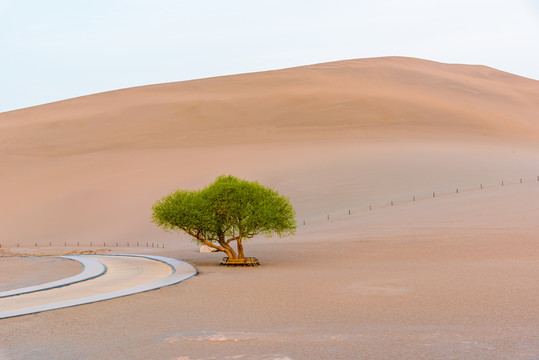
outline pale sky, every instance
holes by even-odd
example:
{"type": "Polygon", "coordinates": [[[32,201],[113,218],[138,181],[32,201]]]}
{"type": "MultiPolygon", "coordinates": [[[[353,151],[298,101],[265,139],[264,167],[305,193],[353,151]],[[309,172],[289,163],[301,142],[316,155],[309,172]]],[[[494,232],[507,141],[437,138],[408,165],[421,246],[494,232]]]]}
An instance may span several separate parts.
{"type": "Polygon", "coordinates": [[[539,80],[539,0],[326,0],[25,0],[0,0],[0,112],[105,91],[135,86],[273,69],[347,59],[384,56],[409,56],[450,63],[481,64],[539,80]]]}

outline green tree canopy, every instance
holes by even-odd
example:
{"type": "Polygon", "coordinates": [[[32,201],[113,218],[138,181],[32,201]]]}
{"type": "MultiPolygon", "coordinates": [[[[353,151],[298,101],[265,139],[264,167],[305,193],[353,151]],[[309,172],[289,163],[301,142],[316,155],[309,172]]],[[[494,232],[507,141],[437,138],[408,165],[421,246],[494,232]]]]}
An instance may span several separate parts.
{"type": "Polygon", "coordinates": [[[226,253],[230,259],[244,259],[243,241],[258,235],[265,235],[269,237],[273,235],[283,236],[294,234],[296,229],[295,211],[287,198],[279,194],[274,190],[265,187],[256,182],[251,182],[231,176],[220,176],[213,183],[201,190],[190,191],[184,190],[179,190],[157,201],[153,206],[152,222],[167,231],[183,231],[192,237],[196,242],[226,253]],[[230,245],[236,241],[237,251],[230,245]]]}

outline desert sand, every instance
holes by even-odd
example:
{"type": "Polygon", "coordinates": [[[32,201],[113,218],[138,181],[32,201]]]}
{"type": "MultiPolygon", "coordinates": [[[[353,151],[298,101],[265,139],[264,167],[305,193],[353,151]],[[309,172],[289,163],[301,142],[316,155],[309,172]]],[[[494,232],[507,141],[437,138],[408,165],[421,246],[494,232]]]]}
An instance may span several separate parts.
{"type": "MultiPolygon", "coordinates": [[[[539,101],[539,82],[481,66],[443,64],[417,59],[392,57],[345,61],[274,71],[118,90],[0,114],[0,243],[4,251],[53,251],[90,249],[89,242],[110,244],[112,251],[155,254],[173,257],[194,264],[201,274],[178,285],[109,301],[0,321],[0,359],[76,358],[93,359],[379,359],[458,358],[481,359],[535,359],[539,357],[539,224],[539,101]],[[222,174],[231,174],[270,186],[289,197],[297,212],[298,234],[289,238],[255,239],[246,244],[246,255],[259,257],[262,268],[219,268],[220,254],[201,254],[185,235],[163,233],[149,222],[153,202],[177,188],[200,188],[222,174]],[[165,244],[165,248],[132,247],[136,242],[165,244]]],[[[28,266],[0,265],[2,282],[13,273],[31,283],[38,259],[32,258],[0,258],[28,266]]],[[[72,275],[77,270],[60,263],[50,264],[58,274],[72,275]]]]}

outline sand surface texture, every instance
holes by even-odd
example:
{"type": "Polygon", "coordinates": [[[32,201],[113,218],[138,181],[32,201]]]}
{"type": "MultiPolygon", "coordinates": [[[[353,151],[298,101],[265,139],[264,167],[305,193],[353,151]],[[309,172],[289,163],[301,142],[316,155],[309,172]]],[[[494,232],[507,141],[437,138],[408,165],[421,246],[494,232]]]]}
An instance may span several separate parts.
{"type": "Polygon", "coordinates": [[[345,61],[277,71],[142,87],[111,92],[0,114],[0,242],[3,249],[21,247],[44,249],[49,245],[90,250],[89,244],[118,244],[118,251],[168,256],[193,263],[201,274],[182,284],[118,299],[0,321],[0,359],[119,359],[363,359],[537,359],[539,355],[539,180],[539,82],[480,66],[452,65],[407,58],[383,58],[345,61]],[[254,239],[245,245],[246,255],[260,258],[261,268],[225,268],[218,266],[222,254],[201,254],[185,235],[163,233],[149,222],[153,202],[178,188],[201,188],[223,173],[264,183],[289,197],[297,212],[298,232],[293,238],[254,239]],[[165,248],[143,248],[147,241],[164,244],[165,248]]]}

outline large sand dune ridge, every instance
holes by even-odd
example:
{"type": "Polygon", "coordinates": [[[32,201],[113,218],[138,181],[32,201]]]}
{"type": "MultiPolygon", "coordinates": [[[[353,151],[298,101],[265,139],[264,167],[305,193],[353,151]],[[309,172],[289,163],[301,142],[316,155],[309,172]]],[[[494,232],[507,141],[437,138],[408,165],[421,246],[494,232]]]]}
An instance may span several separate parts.
{"type": "Polygon", "coordinates": [[[93,95],[5,113],[0,116],[0,149],[6,154],[69,154],[120,148],[138,149],[222,145],[267,142],[295,141],[305,139],[347,138],[356,140],[368,138],[385,139],[403,138],[426,139],[468,139],[477,137],[500,139],[537,140],[539,129],[536,116],[539,110],[537,82],[482,66],[449,65],[408,58],[378,58],[344,61],[282,70],[132,88],[93,95]]]}
{"type": "Polygon", "coordinates": [[[199,188],[219,175],[229,173],[258,180],[283,192],[292,198],[300,219],[422,192],[443,190],[457,186],[475,186],[480,182],[497,182],[508,177],[534,177],[538,171],[531,165],[537,154],[535,145],[539,139],[539,82],[482,66],[450,65],[409,58],[373,58],[338,62],[274,71],[141,87],[103,93],[0,114],[0,163],[2,167],[0,221],[3,231],[0,241],[5,245],[92,240],[125,241],[149,238],[168,239],[149,223],[150,207],[156,199],[178,187],[199,188]]]}
{"type": "Polygon", "coordinates": [[[539,358],[538,214],[539,210],[539,82],[482,66],[452,65],[411,58],[390,57],[344,61],[273,71],[140,87],[103,93],[0,114],[0,243],[3,248],[32,248],[36,242],[42,247],[52,242],[58,252],[65,244],[120,244],[122,251],[151,252],[186,260],[197,266],[201,274],[182,285],[117,300],[4,321],[0,327],[0,358],[44,358],[52,348],[60,349],[58,358],[269,359],[435,358],[532,359],[539,358]],[[290,239],[254,239],[246,245],[246,255],[259,257],[264,267],[250,271],[217,267],[221,254],[200,254],[184,235],[163,233],[149,222],[153,202],[177,188],[200,188],[222,174],[231,174],[267,185],[289,197],[297,212],[298,234],[290,239]],[[124,248],[137,242],[164,242],[166,249],[124,248]],[[25,344],[25,331],[32,328],[33,342],[25,344]],[[65,334],[85,334],[83,340],[65,334]]]}

